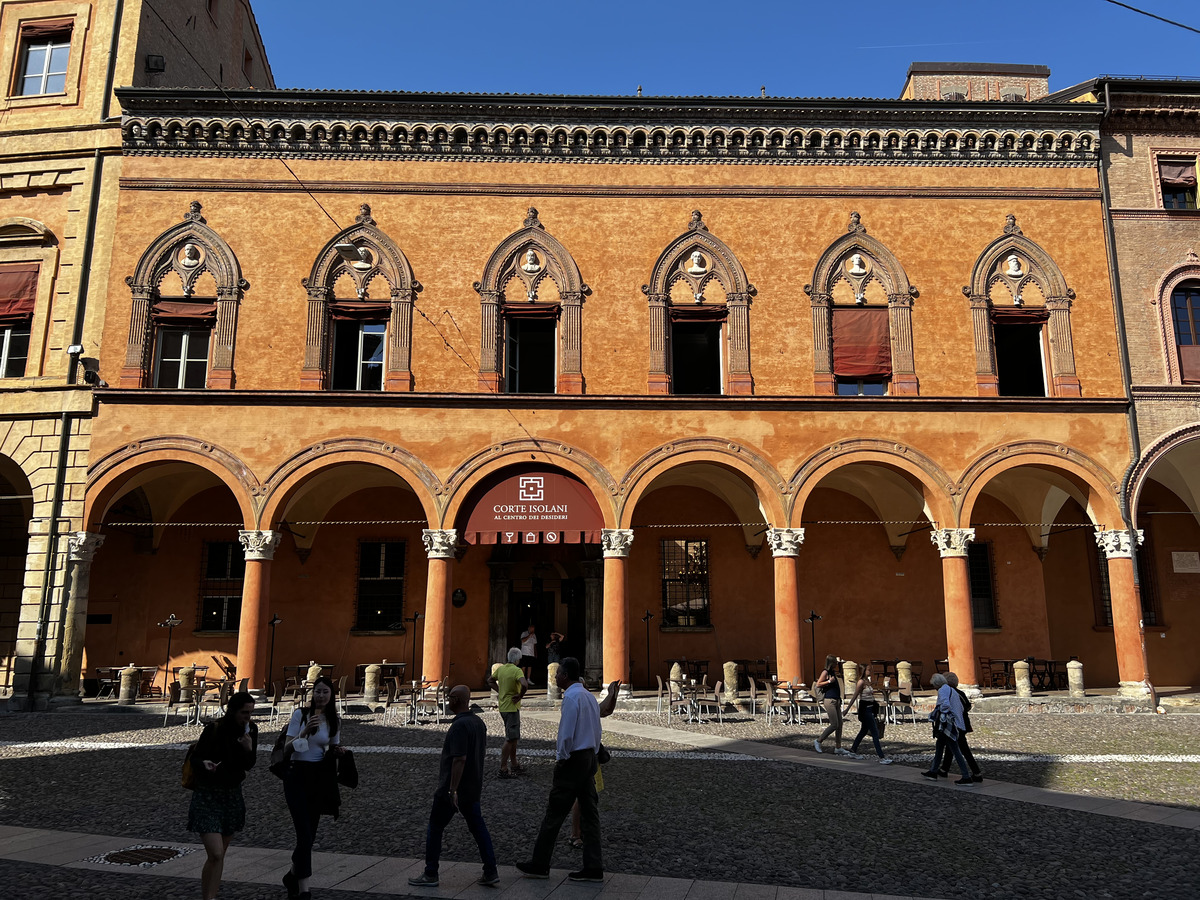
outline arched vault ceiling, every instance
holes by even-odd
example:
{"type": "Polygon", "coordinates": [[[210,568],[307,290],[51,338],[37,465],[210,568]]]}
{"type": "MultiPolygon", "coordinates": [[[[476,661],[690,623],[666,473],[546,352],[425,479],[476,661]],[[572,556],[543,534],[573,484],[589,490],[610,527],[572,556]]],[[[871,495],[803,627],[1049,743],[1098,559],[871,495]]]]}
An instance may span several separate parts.
{"type": "MultiPolygon", "coordinates": [[[[1073,498],[1083,509],[1088,510],[1087,496],[1070,480],[1057,472],[1046,469],[1025,467],[1005,471],[990,482],[982,492],[1004,504],[1024,528],[1034,549],[1046,550],[1052,527],[1040,523],[1053,523],[1066,502],[1073,498]]],[[[973,516],[972,526],[981,520],[977,511],[973,516]]]]}
{"type": "MultiPolygon", "coordinates": [[[[834,471],[821,480],[819,487],[844,492],[864,502],[883,523],[909,523],[923,518],[932,521],[932,517],[921,490],[903,475],[891,468],[865,463],[857,463],[834,471]]],[[[895,548],[904,548],[909,533],[917,526],[910,524],[885,524],[889,545],[895,548]]]]}
{"type": "Polygon", "coordinates": [[[1150,469],[1148,477],[1158,482],[1178,496],[1200,523],[1200,461],[1200,441],[1193,440],[1178,446],[1171,450],[1150,469]]]}
{"type": "MultiPolygon", "coordinates": [[[[396,474],[380,467],[357,462],[327,469],[309,479],[289,501],[282,518],[289,522],[321,522],[336,504],[359,491],[391,487],[411,491],[409,485],[396,474]]],[[[292,532],[297,548],[304,550],[312,547],[320,525],[297,525],[292,532]]],[[[403,518],[388,507],[381,505],[377,515],[378,519],[389,520],[403,518]]]]}
{"type": "Polygon", "coordinates": [[[767,514],[752,486],[736,473],[721,466],[705,463],[693,463],[672,469],[655,478],[651,491],[667,487],[681,486],[703,489],[715,495],[727,504],[742,527],[746,547],[760,546],[765,538],[765,530],[768,526],[767,514]]]}
{"type": "MultiPolygon", "coordinates": [[[[162,524],[173,521],[175,514],[184,504],[203,491],[218,487],[228,494],[228,489],[216,475],[200,467],[186,463],[165,463],[143,469],[133,474],[110,502],[101,521],[106,521],[109,512],[118,501],[130,492],[141,488],[150,507],[150,521],[154,523],[152,544],[157,550],[166,527],[162,524]]],[[[235,511],[233,521],[237,521],[241,515],[235,511]]]]}

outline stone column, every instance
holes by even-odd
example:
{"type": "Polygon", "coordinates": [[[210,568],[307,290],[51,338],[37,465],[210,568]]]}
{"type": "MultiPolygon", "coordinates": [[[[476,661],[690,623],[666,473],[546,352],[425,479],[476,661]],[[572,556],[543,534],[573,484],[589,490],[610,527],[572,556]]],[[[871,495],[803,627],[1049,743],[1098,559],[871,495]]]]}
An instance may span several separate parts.
{"type": "Polygon", "coordinates": [[[581,567],[584,575],[586,640],[583,664],[586,683],[590,685],[602,684],[604,649],[603,641],[604,627],[603,562],[596,560],[583,561],[581,567]]]}
{"type": "Polygon", "coordinates": [[[814,392],[819,395],[831,395],[836,393],[836,378],[833,372],[832,312],[831,298],[828,294],[813,292],[811,296],[811,305],[813,329],[814,377],[814,392]]]}
{"type": "Polygon", "coordinates": [[[581,330],[583,291],[574,291],[561,293],[560,342],[560,358],[557,385],[557,394],[582,394],[584,387],[581,365],[581,330]]]}
{"type": "Polygon", "coordinates": [[[937,546],[942,559],[944,600],[949,668],[959,676],[961,689],[970,696],[980,696],[978,664],[974,646],[974,631],[971,604],[967,546],[974,538],[974,529],[935,529],[931,534],[931,541],[937,546]]]}
{"type": "Polygon", "coordinates": [[[972,295],[968,288],[963,288],[970,301],[976,359],[976,371],[977,389],[979,396],[998,396],[998,378],[996,368],[993,333],[990,317],[990,305],[986,296],[972,295]]]}
{"type": "Polygon", "coordinates": [[[1083,669],[1082,663],[1078,660],[1072,660],[1067,663],[1067,673],[1069,696],[1074,699],[1081,699],[1086,696],[1084,684],[1083,669]]]}
{"type": "Polygon", "coordinates": [[[328,293],[325,287],[320,285],[308,285],[306,336],[305,352],[301,375],[301,389],[310,390],[324,390],[327,383],[327,369],[330,325],[326,302],[328,293]]]}
{"type": "Polygon", "coordinates": [[[125,280],[132,290],[132,304],[125,362],[119,376],[118,386],[122,388],[139,388],[144,386],[145,381],[150,329],[150,312],[154,289],[149,285],[134,284],[131,277],[125,280]]]}
{"type": "Polygon", "coordinates": [[[499,393],[501,385],[501,373],[503,342],[503,319],[500,312],[500,293],[496,291],[481,291],[481,334],[480,367],[478,378],[478,388],[485,393],[499,393]]]}
{"type": "Polygon", "coordinates": [[[1032,696],[1032,688],[1029,662],[1025,660],[1018,660],[1013,665],[1014,683],[1016,696],[1020,698],[1028,698],[1032,696]]]}
{"type": "Polygon", "coordinates": [[[775,586],[775,640],[778,665],[777,674],[781,681],[800,682],[803,671],[800,632],[800,613],[798,591],[798,555],[804,539],[804,529],[770,528],[767,535],[774,562],[775,586]]]}
{"type": "Polygon", "coordinates": [[[727,393],[731,395],[749,395],[753,393],[753,379],[751,374],[750,365],[749,308],[751,300],[751,293],[732,293],[727,296],[727,316],[726,325],[728,332],[729,372],[727,393]]]}
{"type": "Polygon", "coordinates": [[[56,692],[66,701],[78,701],[81,686],[80,682],[83,647],[85,637],[91,566],[95,552],[103,543],[105,539],[103,535],[81,531],[68,534],[68,598],[65,619],[59,683],[56,692]]]}
{"type": "Polygon", "coordinates": [[[1134,579],[1133,563],[1134,543],[1140,544],[1144,538],[1143,531],[1109,530],[1096,532],[1097,545],[1105,552],[1108,562],[1113,631],[1118,665],[1119,695],[1139,699],[1150,694],[1146,664],[1141,606],[1134,579]]]}
{"type": "Polygon", "coordinates": [[[281,531],[242,531],[238,535],[244,549],[246,562],[239,624],[237,658],[237,674],[239,679],[248,678],[248,688],[258,691],[266,688],[266,668],[269,633],[269,587],[270,563],[282,537],[281,531]]]}
{"type": "Polygon", "coordinates": [[[428,558],[428,572],[424,631],[423,636],[423,677],[429,681],[440,681],[449,674],[450,636],[450,620],[452,581],[451,564],[455,556],[455,546],[457,542],[457,531],[453,529],[443,530],[426,530],[421,533],[428,558]]]}
{"type": "Polygon", "coordinates": [[[648,293],[649,307],[649,360],[648,391],[652,394],[669,394],[671,390],[668,365],[669,359],[669,294],[648,293]]]}
{"type": "Polygon", "coordinates": [[[380,682],[381,666],[378,664],[371,664],[366,667],[364,675],[364,702],[368,704],[378,703],[380,691],[380,682]]]}
{"type": "Polygon", "coordinates": [[[212,335],[212,363],[209,370],[207,386],[211,389],[231,389],[234,384],[234,373],[233,366],[239,301],[237,288],[219,287],[218,291],[216,320],[212,335]]]}
{"type": "Polygon", "coordinates": [[[894,395],[916,395],[919,391],[919,383],[916,375],[912,337],[912,312],[913,298],[908,294],[889,295],[889,327],[892,358],[892,375],[890,392],[894,395]]]}
{"type": "Polygon", "coordinates": [[[731,661],[726,661],[722,667],[723,680],[724,690],[722,699],[727,703],[735,705],[739,697],[738,670],[738,663],[731,661]]]}
{"type": "Polygon", "coordinates": [[[632,530],[602,529],[601,542],[604,561],[603,604],[603,680],[606,684],[618,679],[624,682],[629,679],[629,644],[626,587],[626,563],[634,536],[632,530]]]}
{"type": "Polygon", "coordinates": [[[1049,311],[1049,319],[1047,327],[1050,349],[1053,386],[1053,396],[1081,397],[1081,384],[1075,370],[1072,334],[1070,324],[1071,299],[1075,294],[1069,290],[1068,296],[1046,298],[1046,307],[1049,311]]]}

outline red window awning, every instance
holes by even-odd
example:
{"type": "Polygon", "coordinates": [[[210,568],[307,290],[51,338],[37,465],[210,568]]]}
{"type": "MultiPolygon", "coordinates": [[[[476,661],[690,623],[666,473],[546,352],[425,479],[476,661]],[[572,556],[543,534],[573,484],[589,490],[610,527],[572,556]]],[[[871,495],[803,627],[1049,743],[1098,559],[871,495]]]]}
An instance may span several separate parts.
{"type": "Polygon", "coordinates": [[[513,304],[505,303],[502,307],[502,312],[505,317],[515,318],[550,319],[557,318],[560,313],[561,307],[559,303],[541,302],[513,304]]]}
{"type": "Polygon", "coordinates": [[[1159,166],[1161,183],[1166,186],[1187,188],[1197,186],[1196,165],[1194,161],[1184,160],[1175,160],[1173,161],[1160,161],[1159,166]]]}
{"type": "Polygon", "coordinates": [[[464,529],[464,539],[468,544],[599,543],[604,518],[591,491],[579,480],[562,472],[533,470],[507,476],[485,490],[472,509],[464,529]]]}
{"type": "Polygon", "coordinates": [[[672,322],[722,322],[728,317],[728,308],[723,305],[701,305],[692,306],[686,305],[672,305],[669,309],[669,317],[672,322]]]}
{"type": "Polygon", "coordinates": [[[991,319],[994,324],[1006,325],[1037,324],[1045,323],[1049,317],[1049,311],[1043,307],[1003,307],[1001,308],[993,308],[991,312],[991,319]]]}
{"type": "Polygon", "coordinates": [[[0,266],[0,325],[10,325],[19,324],[32,317],[35,307],[39,267],[38,263],[18,263],[0,266]]]}
{"type": "Polygon", "coordinates": [[[335,321],[385,321],[390,318],[391,310],[390,303],[385,301],[365,301],[335,300],[327,304],[331,319],[335,321]]]}
{"type": "Polygon", "coordinates": [[[22,38],[31,38],[65,36],[69,36],[73,29],[74,23],[74,17],[64,17],[62,18],[33,20],[21,23],[20,32],[22,38]]]}
{"type": "Polygon", "coordinates": [[[212,301],[158,300],[153,305],[151,315],[156,324],[204,327],[214,324],[216,318],[216,303],[212,301]]]}
{"type": "Polygon", "coordinates": [[[892,375],[888,308],[857,308],[839,307],[832,310],[833,365],[834,375],[853,378],[887,376],[892,375]]]}

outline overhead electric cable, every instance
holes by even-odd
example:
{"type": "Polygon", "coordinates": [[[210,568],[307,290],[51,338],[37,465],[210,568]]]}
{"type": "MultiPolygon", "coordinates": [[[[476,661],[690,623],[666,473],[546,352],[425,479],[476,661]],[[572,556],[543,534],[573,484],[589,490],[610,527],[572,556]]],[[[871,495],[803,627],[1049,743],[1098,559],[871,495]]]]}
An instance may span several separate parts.
{"type": "Polygon", "coordinates": [[[1200,28],[1193,27],[1164,17],[1116,0],[1104,0],[1111,4],[1160,21],[1195,33],[1200,34],[1200,28]]]}

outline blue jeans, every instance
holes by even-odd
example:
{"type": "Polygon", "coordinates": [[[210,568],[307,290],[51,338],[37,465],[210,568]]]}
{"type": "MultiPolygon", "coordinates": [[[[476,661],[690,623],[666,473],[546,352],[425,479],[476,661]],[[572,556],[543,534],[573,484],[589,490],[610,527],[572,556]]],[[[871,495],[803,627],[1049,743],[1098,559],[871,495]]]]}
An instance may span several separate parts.
{"type": "Polygon", "coordinates": [[[439,795],[434,801],[430,816],[427,832],[425,874],[437,877],[444,830],[457,812],[461,813],[478,846],[485,874],[490,876],[497,873],[497,863],[490,834],[482,816],[480,801],[476,800],[472,802],[461,801],[457,810],[447,795],[439,795]]]}

